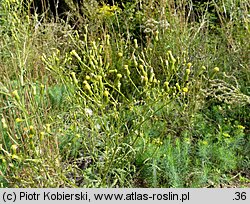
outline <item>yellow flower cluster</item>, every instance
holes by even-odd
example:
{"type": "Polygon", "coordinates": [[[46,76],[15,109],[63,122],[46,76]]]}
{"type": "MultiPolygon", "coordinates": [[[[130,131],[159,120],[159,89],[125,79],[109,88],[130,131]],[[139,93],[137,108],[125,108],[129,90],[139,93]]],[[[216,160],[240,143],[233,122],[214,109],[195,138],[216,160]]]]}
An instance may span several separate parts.
{"type": "Polygon", "coordinates": [[[114,12],[119,12],[120,10],[120,8],[114,5],[115,6],[111,6],[104,4],[103,5],[99,10],[98,13],[103,15],[107,17],[110,17],[114,15],[116,13],[114,12]]]}

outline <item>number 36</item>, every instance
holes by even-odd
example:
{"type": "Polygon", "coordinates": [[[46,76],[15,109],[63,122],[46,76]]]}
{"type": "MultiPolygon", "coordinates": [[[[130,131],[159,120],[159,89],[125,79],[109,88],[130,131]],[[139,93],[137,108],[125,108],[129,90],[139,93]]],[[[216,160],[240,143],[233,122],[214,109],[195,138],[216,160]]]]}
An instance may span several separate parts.
{"type": "Polygon", "coordinates": [[[247,196],[246,198],[246,192],[235,192],[236,198],[233,200],[246,200],[247,196]]]}

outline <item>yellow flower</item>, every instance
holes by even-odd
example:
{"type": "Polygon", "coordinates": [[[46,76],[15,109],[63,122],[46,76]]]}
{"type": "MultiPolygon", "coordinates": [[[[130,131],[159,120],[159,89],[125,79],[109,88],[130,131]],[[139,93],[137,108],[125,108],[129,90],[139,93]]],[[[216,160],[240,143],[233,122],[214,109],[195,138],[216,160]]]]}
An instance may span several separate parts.
{"type": "Polygon", "coordinates": [[[106,41],[107,45],[110,45],[110,35],[107,34],[106,37],[106,41]]]}
{"type": "Polygon", "coordinates": [[[186,138],[184,139],[187,144],[190,144],[191,142],[190,138],[186,138]]]}
{"type": "Polygon", "coordinates": [[[6,164],[6,160],[3,155],[0,155],[0,159],[4,165],[6,164]]]}
{"type": "Polygon", "coordinates": [[[176,60],[172,54],[172,53],[173,52],[169,51],[167,52],[170,59],[173,64],[174,62],[175,64],[176,60]]]}
{"type": "Polygon", "coordinates": [[[30,127],[29,126],[30,132],[32,135],[35,134],[35,131],[33,126],[32,125],[30,127]]]}
{"type": "Polygon", "coordinates": [[[32,84],[33,95],[36,95],[37,91],[36,90],[36,86],[33,86],[32,84]]]}
{"type": "Polygon", "coordinates": [[[245,128],[245,127],[241,125],[237,125],[237,128],[240,129],[244,130],[245,128]]]}
{"type": "Polygon", "coordinates": [[[44,138],[45,132],[40,132],[40,140],[41,142],[44,138]]]}
{"type": "Polygon", "coordinates": [[[51,127],[50,129],[51,125],[50,124],[46,124],[46,132],[50,133],[51,131],[51,127]]]}
{"type": "Polygon", "coordinates": [[[122,52],[118,52],[118,57],[120,57],[120,59],[123,55],[123,53],[122,52]]]}
{"type": "Polygon", "coordinates": [[[115,70],[109,70],[108,73],[117,73],[117,69],[113,69],[115,70]]]}
{"type": "Polygon", "coordinates": [[[70,53],[70,55],[74,56],[80,61],[81,61],[81,57],[79,56],[75,50],[72,50],[70,53]]]}
{"type": "Polygon", "coordinates": [[[159,41],[159,31],[157,31],[159,30],[155,31],[155,40],[158,41],[159,41]]]}
{"type": "Polygon", "coordinates": [[[187,93],[188,92],[188,88],[186,87],[185,87],[181,90],[185,93],[187,93]]]}
{"type": "Polygon", "coordinates": [[[102,14],[107,17],[113,16],[117,10],[118,11],[119,11],[119,7],[115,6],[109,6],[105,4],[102,4],[104,5],[100,8],[98,13],[102,14]]]}
{"type": "Polygon", "coordinates": [[[202,66],[199,71],[198,75],[201,75],[206,69],[206,67],[204,66],[202,66]]]}
{"type": "Polygon", "coordinates": [[[21,161],[20,160],[22,159],[20,157],[15,154],[14,154],[11,156],[13,160],[21,161]]]}
{"type": "Polygon", "coordinates": [[[109,95],[109,93],[106,89],[103,93],[104,97],[108,97],[109,95]]]}
{"type": "Polygon", "coordinates": [[[141,76],[141,81],[143,84],[144,82],[146,86],[148,82],[148,77],[146,76],[141,76]]]}
{"type": "Polygon", "coordinates": [[[135,48],[137,49],[138,48],[138,44],[137,39],[134,39],[135,48]]]}
{"type": "Polygon", "coordinates": [[[190,69],[192,65],[192,63],[188,63],[187,65],[188,69],[190,69]]]}
{"type": "Polygon", "coordinates": [[[11,146],[11,150],[13,151],[13,154],[16,154],[16,151],[18,147],[18,146],[14,144],[11,146]]]}
{"type": "Polygon", "coordinates": [[[186,74],[189,75],[191,71],[190,69],[186,69],[186,74]]]}
{"type": "Polygon", "coordinates": [[[78,84],[78,81],[76,77],[76,73],[75,72],[71,72],[71,75],[75,84],[78,84]]]}
{"type": "Polygon", "coordinates": [[[143,65],[141,63],[139,66],[139,70],[140,68],[143,72],[144,70],[143,65]]]}
{"type": "Polygon", "coordinates": [[[122,78],[122,74],[117,74],[117,78],[120,78],[118,79],[122,78]]]}
{"type": "Polygon", "coordinates": [[[103,93],[104,98],[105,102],[108,102],[109,100],[109,91],[107,90],[106,89],[103,93]]]}
{"type": "Polygon", "coordinates": [[[84,88],[87,92],[88,91],[89,94],[93,94],[92,90],[91,92],[91,87],[87,81],[86,80],[82,83],[84,84],[84,88]]]}
{"type": "Polygon", "coordinates": [[[223,133],[223,136],[229,138],[231,136],[227,133],[223,133]]]}
{"type": "Polygon", "coordinates": [[[212,70],[215,72],[219,72],[220,71],[218,67],[216,67],[212,70]]]}
{"type": "Polygon", "coordinates": [[[208,145],[208,142],[204,140],[205,141],[202,141],[203,146],[204,145],[208,145]]]}
{"type": "Polygon", "coordinates": [[[124,65],[124,69],[126,70],[126,74],[129,76],[130,75],[130,71],[129,70],[128,65],[124,65]]]}
{"type": "Polygon", "coordinates": [[[169,82],[165,81],[164,83],[164,87],[166,91],[169,91],[169,82]]]}
{"type": "Polygon", "coordinates": [[[177,91],[181,91],[181,89],[179,83],[176,83],[176,88],[179,90],[177,91]]]}

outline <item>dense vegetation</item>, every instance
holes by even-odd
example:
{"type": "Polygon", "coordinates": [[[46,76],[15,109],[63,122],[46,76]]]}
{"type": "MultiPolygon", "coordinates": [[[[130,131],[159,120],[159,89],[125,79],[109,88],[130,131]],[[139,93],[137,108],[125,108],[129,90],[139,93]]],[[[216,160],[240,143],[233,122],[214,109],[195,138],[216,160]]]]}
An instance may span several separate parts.
{"type": "Polygon", "coordinates": [[[32,13],[27,0],[1,0],[0,5],[0,174],[1,187],[222,187],[226,186],[249,187],[250,175],[250,58],[250,3],[246,0],[225,0],[196,2],[179,0],[174,1],[158,0],[139,0],[123,1],[110,5],[93,0],[83,1],[80,9],[70,0],[66,1],[71,8],[66,17],[53,16],[49,10],[42,13],[32,13]]]}

